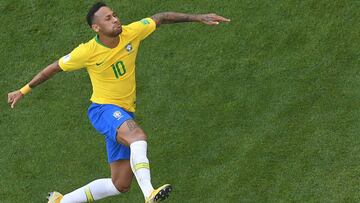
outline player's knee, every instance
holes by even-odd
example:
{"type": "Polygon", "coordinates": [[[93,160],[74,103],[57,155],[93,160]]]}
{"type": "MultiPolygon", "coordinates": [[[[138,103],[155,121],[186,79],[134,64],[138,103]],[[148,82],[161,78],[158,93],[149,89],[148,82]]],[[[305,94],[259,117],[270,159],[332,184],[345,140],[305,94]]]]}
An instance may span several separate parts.
{"type": "Polygon", "coordinates": [[[143,130],[139,127],[134,128],[130,130],[131,129],[126,129],[125,131],[122,125],[121,127],[117,129],[117,141],[126,145],[129,145],[134,142],[143,140],[147,141],[147,137],[143,130]]]}
{"type": "Polygon", "coordinates": [[[129,191],[130,190],[130,186],[124,187],[125,186],[121,186],[118,188],[116,189],[121,193],[125,193],[129,191]]]}
{"type": "Polygon", "coordinates": [[[113,180],[113,183],[117,190],[121,193],[125,193],[129,191],[131,186],[131,184],[125,184],[120,180],[113,180]]]}
{"type": "Polygon", "coordinates": [[[134,130],[133,130],[131,134],[131,137],[136,141],[143,140],[147,140],[147,137],[143,130],[139,128],[138,128],[134,130]]]}
{"type": "Polygon", "coordinates": [[[127,136],[123,137],[124,142],[128,144],[129,145],[134,142],[139,141],[145,140],[145,141],[147,140],[147,136],[146,135],[141,128],[136,128],[138,129],[135,129],[128,133],[127,136]]]}

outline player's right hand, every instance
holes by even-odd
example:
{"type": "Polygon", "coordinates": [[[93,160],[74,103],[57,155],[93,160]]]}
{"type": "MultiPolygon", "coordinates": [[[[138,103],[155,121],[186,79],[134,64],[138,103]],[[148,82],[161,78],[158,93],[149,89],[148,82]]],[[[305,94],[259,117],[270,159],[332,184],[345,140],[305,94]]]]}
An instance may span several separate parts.
{"type": "Polygon", "coordinates": [[[217,25],[221,22],[230,22],[230,19],[228,19],[224,17],[218,15],[214,13],[209,13],[211,14],[202,14],[198,15],[198,17],[200,21],[200,22],[204,23],[208,25],[217,25]]]}
{"type": "Polygon", "coordinates": [[[21,90],[18,90],[8,93],[8,103],[12,109],[13,108],[14,108],[16,103],[23,97],[23,94],[19,91],[21,90]]]}

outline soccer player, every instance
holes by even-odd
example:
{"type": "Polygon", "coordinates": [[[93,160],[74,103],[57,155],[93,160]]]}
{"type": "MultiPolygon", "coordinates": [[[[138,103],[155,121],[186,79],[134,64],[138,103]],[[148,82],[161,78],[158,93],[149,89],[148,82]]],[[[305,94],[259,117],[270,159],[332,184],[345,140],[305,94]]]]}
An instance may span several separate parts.
{"type": "Polygon", "coordinates": [[[96,3],[88,10],[87,21],[92,30],[96,32],[96,36],[86,43],[81,44],[70,53],[62,57],[42,70],[27,84],[21,89],[8,94],[8,102],[12,109],[20,99],[34,88],[54,75],[63,71],[71,71],[86,68],[91,80],[93,91],[91,99],[92,103],[88,109],[89,120],[97,131],[104,136],[111,173],[111,178],[99,179],[69,193],[64,195],[57,192],[49,192],[48,203],[60,203],[90,202],[127,192],[130,186],[134,174],[144,196],[146,203],[161,201],[168,197],[172,189],[168,183],[155,190],[151,183],[149,161],[147,157],[147,136],[134,120],[134,116],[136,100],[135,89],[135,61],[140,43],[158,27],[162,24],[185,22],[200,22],[210,25],[215,25],[221,22],[229,22],[229,19],[213,14],[186,14],[171,12],[159,13],[128,25],[122,25],[116,13],[103,3],[96,3]]]}

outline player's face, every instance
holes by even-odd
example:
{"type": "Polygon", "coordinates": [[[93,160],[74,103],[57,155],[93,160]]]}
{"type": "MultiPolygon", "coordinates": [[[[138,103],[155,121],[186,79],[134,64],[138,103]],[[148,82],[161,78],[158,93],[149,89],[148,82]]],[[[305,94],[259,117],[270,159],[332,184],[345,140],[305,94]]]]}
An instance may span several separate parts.
{"type": "Polygon", "coordinates": [[[121,23],[120,22],[118,17],[116,13],[112,11],[109,7],[101,7],[94,15],[94,22],[92,26],[92,27],[95,32],[103,34],[110,37],[115,37],[119,35],[122,31],[121,23]]]}

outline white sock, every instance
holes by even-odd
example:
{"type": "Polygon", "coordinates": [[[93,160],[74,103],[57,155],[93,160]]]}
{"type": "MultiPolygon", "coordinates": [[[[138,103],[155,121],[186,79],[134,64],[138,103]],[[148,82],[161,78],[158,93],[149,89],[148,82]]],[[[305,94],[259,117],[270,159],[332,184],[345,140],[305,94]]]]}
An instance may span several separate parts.
{"type": "Polygon", "coordinates": [[[99,179],[92,182],[72,192],[65,195],[61,201],[61,203],[76,203],[91,202],[97,200],[102,199],[106,197],[112,196],[120,194],[121,193],[117,190],[112,181],[110,177],[105,179],[99,179]]]}
{"type": "Polygon", "coordinates": [[[151,193],[154,189],[151,183],[149,161],[147,157],[147,142],[145,141],[136,141],[130,145],[131,154],[130,158],[130,162],[132,170],[143,193],[145,198],[147,198],[151,193]]]}

